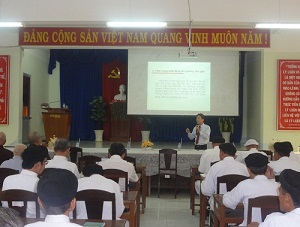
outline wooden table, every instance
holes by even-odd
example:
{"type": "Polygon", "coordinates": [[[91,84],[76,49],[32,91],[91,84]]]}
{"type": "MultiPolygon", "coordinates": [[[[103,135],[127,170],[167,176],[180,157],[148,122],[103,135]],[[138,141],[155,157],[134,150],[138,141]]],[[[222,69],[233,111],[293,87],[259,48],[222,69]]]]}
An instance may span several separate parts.
{"type": "MultiPolygon", "coordinates": [[[[83,226],[86,222],[103,222],[105,223],[105,227],[124,227],[126,222],[125,220],[108,220],[90,219],[71,219],[70,221],[73,223],[75,223],[83,226]]],[[[29,224],[40,221],[44,221],[44,218],[21,218],[22,221],[24,225],[29,224]]]]}
{"type": "Polygon", "coordinates": [[[242,223],[244,218],[243,211],[243,205],[242,203],[238,204],[235,210],[239,211],[241,212],[241,216],[230,217],[226,216],[225,211],[229,209],[228,207],[227,209],[223,203],[223,194],[214,194],[214,227],[225,227],[226,223],[242,223]]]}
{"type": "Polygon", "coordinates": [[[139,224],[140,218],[140,202],[139,193],[136,191],[127,191],[123,192],[123,199],[125,207],[129,208],[129,212],[123,213],[120,218],[128,220],[130,223],[130,227],[139,227],[140,223],[139,224]]]}
{"type": "Polygon", "coordinates": [[[146,204],[147,188],[147,182],[146,169],[146,165],[141,163],[139,164],[137,164],[136,168],[136,172],[141,174],[142,186],[141,185],[142,191],[142,214],[146,213],[145,212],[146,204]]]}

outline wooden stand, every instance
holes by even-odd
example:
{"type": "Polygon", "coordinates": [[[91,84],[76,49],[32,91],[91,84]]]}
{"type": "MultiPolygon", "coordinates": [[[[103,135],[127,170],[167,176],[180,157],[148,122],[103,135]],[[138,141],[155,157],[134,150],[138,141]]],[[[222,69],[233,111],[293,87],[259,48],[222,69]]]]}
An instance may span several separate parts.
{"type": "Polygon", "coordinates": [[[47,144],[54,134],[57,138],[62,138],[69,139],[71,124],[71,112],[69,109],[53,108],[43,108],[49,112],[42,112],[43,118],[44,128],[46,139],[47,144]]]}
{"type": "Polygon", "coordinates": [[[119,142],[128,142],[130,137],[130,117],[126,117],[126,119],[115,119],[111,118],[111,134],[110,141],[119,142]]]}

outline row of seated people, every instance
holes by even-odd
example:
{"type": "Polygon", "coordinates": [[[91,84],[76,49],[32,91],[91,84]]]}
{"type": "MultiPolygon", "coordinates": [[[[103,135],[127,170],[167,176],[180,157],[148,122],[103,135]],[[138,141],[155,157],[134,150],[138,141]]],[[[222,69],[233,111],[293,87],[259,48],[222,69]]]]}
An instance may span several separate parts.
{"type": "MultiPolygon", "coordinates": [[[[39,180],[38,176],[43,172],[45,168],[55,168],[66,169],[73,173],[76,178],[78,178],[79,184],[78,190],[91,189],[98,189],[116,193],[117,217],[120,217],[124,209],[123,198],[121,192],[122,190],[118,184],[101,176],[102,172],[102,169],[120,169],[128,173],[129,179],[134,182],[138,181],[138,177],[135,171],[133,164],[127,162],[123,160],[126,150],[122,143],[116,143],[112,144],[109,150],[109,154],[110,158],[95,165],[87,166],[87,170],[83,171],[84,178],[82,178],[78,171],[77,165],[68,161],[67,157],[68,157],[70,150],[70,143],[64,139],[57,139],[54,147],[55,155],[53,159],[49,161],[47,160],[48,152],[47,148],[43,146],[30,146],[24,150],[21,156],[23,170],[18,174],[10,176],[4,180],[2,190],[17,189],[21,189],[36,192],[36,185],[39,180]]],[[[77,218],[86,218],[86,212],[83,206],[79,206],[77,218]]],[[[35,217],[35,208],[29,206],[27,210],[27,217],[35,217]]],[[[103,218],[111,218],[111,214],[105,212],[110,209],[104,208],[103,218]]],[[[120,185],[124,188],[125,182],[120,185]]]]}
{"type": "MultiPolygon", "coordinates": [[[[219,161],[211,166],[208,170],[204,180],[200,183],[199,181],[195,183],[195,187],[196,191],[210,197],[210,209],[214,210],[213,194],[217,193],[217,179],[218,177],[230,174],[236,174],[248,177],[250,177],[250,179],[242,181],[231,191],[224,194],[223,199],[224,205],[234,210],[239,203],[244,203],[244,220],[242,225],[246,225],[247,221],[247,206],[249,198],[252,198],[267,195],[278,195],[278,187],[279,189],[279,194],[281,190],[277,182],[275,182],[275,177],[274,173],[278,175],[285,169],[292,169],[292,174],[300,172],[300,164],[289,158],[291,152],[293,148],[290,142],[278,142],[274,144],[274,155],[275,161],[269,163],[267,156],[252,147],[252,152],[239,161],[235,159],[236,153],[236,149],[231,143],[225,143],[220,139],[216,139],[215,144],[214,152],[219,154],[219,161]]],[[[257,141],[252,140],[245,142],[247,146],[258,145],[257,141]]],[[[295,220],[300,221],[300,218],[295,220]]],[[[296,209],[297,205],[293,208],[296,209]]],[[[284,208],[283,211],[287,211],[284,208]]]]}

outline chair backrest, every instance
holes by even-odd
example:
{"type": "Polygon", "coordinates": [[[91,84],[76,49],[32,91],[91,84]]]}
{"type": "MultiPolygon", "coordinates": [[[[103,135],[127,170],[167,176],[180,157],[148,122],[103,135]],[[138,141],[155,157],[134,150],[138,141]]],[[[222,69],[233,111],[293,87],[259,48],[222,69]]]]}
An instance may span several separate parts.
{"type": "Polygon", "coordinates": [[[136,169],[136,158],[128,156],[125,156],[124,161],[125,159],[128,163],[129,162],[133,164],[135,169],[136,169]]]}
{"type": "MultiPolygon", "coordinates": [[[[106,191],[100,190],[84,190],[76,193],[76,201],[84,201],[86,206],[87,215],[88,219],[102,219],[103,207],[104,202],[109,201],[107,202],[111,202],[112,206],[112,220],[116,220],[116,208],[115,193],[111,193],[106,191]]],[[[73,217],[75,220],[77,216],[76,212],[76,209],[74,209],[73,212],[73,217]]]]}
{"type": "Polygon", "coordinates": [[[0,168],[0,187],[2,188],[4,180],[6,177],[12,175],[20,173],[18,172],[20,171],[8,168],[0,168]]]}
{"type": "Polygon", "coordinates": [[[226,191],[231,191],[233,188],[237,186],[237,184],[246,179],[248,179],[248,177],[242,175],[232,174],[227,174],[229,175],[225,175],[218,177],[217,178],[217,194],[220,194],[221,184],[226,184],[226,191]]]}
{"type": "MultiPolygon", "coordinates": [[[[261,214],[261,218],[263,222],[266,217],[266,216],[274,212],[280,212],[279,197],[277,196],[259,196],[261,197],[251,198],[248,201],[248,209],[247,220],[247,224],[249,224],[252,222],[252,219],[253,209],[251,208],[260,208],[261,214]]],[[[254,221],[258,221],[257,220],[253,220],[254,221]]]]}
{"type": "Polygon", "coordinates": [[[80,153],[81,158],[83,155],[82,148],[78,147],[70,147],[70,161],[74,163],[78,163],[77,162],[78,153],[80,153]]]}
{"type": "Polygon", "coordinates": [[[101,157],[96,156],[92,155],[88,155],[80,157],[78,159],[78,169],[80,173],[86,166],[87,166],[91,164],[96,164],[96,163],[101,161],[101,157]]]}
{"type": "MultiPolygon", "coordinates": [[[[105,169],[104,172],[103,176],[107,178],[115,181],[116,183],[120,184],[120,179],[123,179],[125,183],[124,190],[127,191],[129,190],[128,179],[128,173],[124,171],[117,169],[105,169]]],[[[122,189],[121,185],[120,186],[122,189]]]]}
{"type": "Polygon", "coordinates": [[[40,209],[39,205],[37,201],[37,193],[24,190],[16,189],[9,189],[11,190],[7,190],[0,192],[0,200],[3,201],[7,201],[8,205],[8,207],[14,209],[19,212],[20,216],[26,218],[27,204],[29,202],[35,202],[36,206],[36,218],[40,218],[40,209]],[[14,206],[13,207],[12,202],[23,202],[23,205],[25,206],[14,206]]]}
{"type": "Polygon", "coordinates": [[[220,161],[214,161],[216,162],[212,162],[211,161],[210,166],[212,166],[218,162],[220,161]]]}
{"type": "Polygon", "coordinates": [[[159,173],[162,170],[174,170],[177,175],[177,150],[171,149],[162,149],[160,150],[159,151],[159,173]],[[175,162],[173,166],[174,166],[173,168],[171,164],[172,162],[173,159],[175,162]],[[161,164],[164,163],[164,166],[161,164]],[[174,159],[173,157],[174,155],[174,159]]]}
{"type": "Polygon", "coordinates": [[[264,152],[266,154],[267,154],[268,157],[271,162],[273,159],[273,157],[274,153],[270,150],[259,150],[257,151],[264,152]]]}

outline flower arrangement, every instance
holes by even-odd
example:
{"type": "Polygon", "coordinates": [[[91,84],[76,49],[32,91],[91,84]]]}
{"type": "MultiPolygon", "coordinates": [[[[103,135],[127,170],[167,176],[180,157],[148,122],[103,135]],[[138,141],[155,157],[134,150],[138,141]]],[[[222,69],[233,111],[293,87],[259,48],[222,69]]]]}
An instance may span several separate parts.
{"type": "Polygon", "coordinates": [[[141,145],[142,148],[152,147],[154,145],[151,141],[147,140],[148,141],[144,141],[141,145]]]}
{"type": "Polygon", "coordinates": [[[57,139],[57,138],[54,134],[52,138],[51,137],[48,143],[48,147],[52,149],[54,148],[55,143],[57,139]]]}
{"type": "Polygon", "coordinates": [[[126,101],[118,100],[114,100],[109,104],[111,104],[111,108],[112,116],[115,120],[120,119],[126,119],[127,115],[127,108],[126,101]]]}
{"type": "Polygon", "coordinates": [[[234,118],[232,117],[221,117],[223,118],[219,118],[218,123],[220,132],[229,132],[233,133],[234,131],[234,118]]]}

